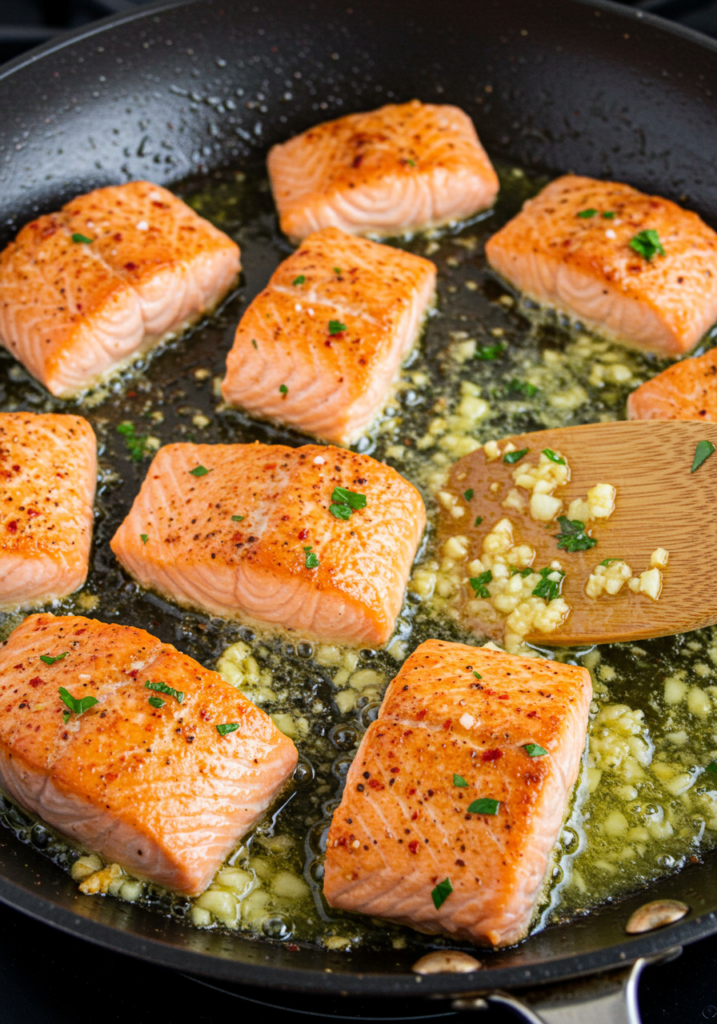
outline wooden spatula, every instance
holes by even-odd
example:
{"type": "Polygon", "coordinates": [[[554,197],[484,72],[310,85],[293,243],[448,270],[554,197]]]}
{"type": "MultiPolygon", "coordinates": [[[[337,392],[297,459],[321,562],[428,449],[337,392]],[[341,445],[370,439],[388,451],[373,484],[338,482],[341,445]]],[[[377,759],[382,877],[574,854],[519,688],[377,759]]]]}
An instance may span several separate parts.
{"type": "MultiPolygon", "coordinates": [[[[502,456],[490,462],[482,448],[463,458],[452,467],[447,490],[458,499],[454,508],[465,507],[465,514],[455,517],[450,508],[441,508],[438,542],[441,546],[451,535],[469,538],[467,565],[480,554],[484,536],[502,517],[512,521],[516,539],[535,547],[534,568],[544,567],[557,558],[566,572],[561,595],[572,608],[564,623],[550,634],[529,633],[527,640],[549,646],[632,640],[687,631],[717,623],[717,451],[692,473],[698,443],[703,440],[717,447],[717,424],[688,421],[643,421],[594,424],[524,434],[499,441],[501,454],[510,440],[516,450],[529,449],[518,463],[506,463],[502,456]],[[553,493],[563,501],[563,516],[574,498],[582,498],[599,482],[616,486],[615,508],[609,518],[585,524],[597,544],[588,550],[572,552],[559,550],[554,535],[561,533],[560,524],[536,522],[527,509],[523,512],[501,506],[514,484],[513,471],[516,465],[537,464],[542,450],[563,453],[571,470],[570,481],[553,493]],[[651,553],[661,547],[669,552],[669,563],[663,571],[663,590],[657,601],[624,585],[618,595],[589,598],[585,592],[586,582],[596,566],[606,558],[624,558],[636,576],[649,568],[651,553]]],[[[478,633],[500,639],[505,623],[489,623],[464,615],[463,622],[478,633]]],[[[473,595],[468,586],[462,585],[466,602],[473,595]]]]}

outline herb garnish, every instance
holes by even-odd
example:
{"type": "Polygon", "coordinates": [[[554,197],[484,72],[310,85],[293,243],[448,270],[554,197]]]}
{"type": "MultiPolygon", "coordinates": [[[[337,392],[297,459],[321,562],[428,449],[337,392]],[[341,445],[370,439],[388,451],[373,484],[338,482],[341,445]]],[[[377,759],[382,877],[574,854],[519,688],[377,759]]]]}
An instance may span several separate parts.
{"type": "Polygon", "coordinates": [[[252,344],[256,351],[257,349],[258,351],[258,345],[256,339],[252,339],[252,344]]]}
{"type": "Polygon", "coordinates": [[[333,270],[335,274],[340,275],[341,275],[342,272],[340,268],[338,267],[334,267],[333,270]]]}
{"type": "Polygon", "coordinates": [[[295,286],[301,285],[305,283],[305,275],[299,275],[293,280],[292,285],[295,286]]]}
{"type": "Polygon", "coordinates": [[[184,700],[185,694],[170,687],[163,682],[157,682],[145,681],[145,688],[171,696],[175,698],[177,702],[181,704],[184,700]]]}
{"type": "Polygon", "coordinates": [[[334,320],[330,320],[328,325],[330,334],[335,335],[346,331],[346,326],[339,321],[334,320]]]}
{"type": "Polygon", "coordinates": [[[595,208],[587,208],[578,212],[577,214],[578,218],[587,219],[594,217],[598,212],[595,208]]]}
{"type": "Polygon", "coordinates": [[[700,440],[697,444],[695,452],[693,464],[690,472],[693,473],[702,466],[707,459],[712,455],[715,450],[715,446],[709,440],[700,440]]]}
{"type": "Polygon", "coordinates": [[[706,766],[705,770],[712,774],[717,774],[717,761],[713,761],[708,765],[706,766]]]}
{"type": "Polygon", "coordinates": [[[148,703],[155,708],[158,709],[165,706],[166,702],[160,698],[152,696],[148,698],[148,703]]]}
{"type": "Polygon", "coordinates": [[[492,581],[492,572],[489,570],[482,573],[477,577],[468,580],[476,595],[482,598],[489,598],[490,594],[487,588],[486,584],[492,581]]]}
{"type": "Polygon", "coordinates": [[[486,361],[495,359],[502,355],[507,346],[504,342],[496,342],[498,343],[485,344],[476,349],[475,358],[486,361]]]}
{"type": "Polygon", "coordinates": [[[482,675],[477,672],[474,669],[473,674],[477,679],[482,679],[482,675]]]}
{"type": "Polygon", "coordinates": [[[557,520],[561,529],[561,534],[553,535],[558,541],[558,548],[571,552],[587,550],[597,545],[597,540],[585,534],[585,524],[578,520],[571,520],[566,516],[559,516],[557,520]]]}
{"type": "Polygon", "coordinates": [[[224,736],[235,731],[239,730],[239,723],[222,723],[216,725],[216,729],[221,736],[224,736]]]}
{"type": "MultiPolygon", "coordinates": [[[[58,691],[61,699],[66,706],[70,709],[70,713],[81,715],[98,703],[98,699],[92,696],[86,696],[80,699],[74,698],[65,687],[59,687],[58,691]]],[[[68,716],[63,720],[67,721],[69,717],[69,713],[64,713],[68,716]]]]}
{"type": "Polygon", "coordinates": [[[244,520],[246,516],[237,515],[232,515],[231,520],[235,522],[240,522],[244,520]]]}
{"type": "Polygon", "coordinates": [[[69,652],[66,651],[55,657],[47,655],[41,655],[39,659],[45,663],[45,664],[50,665],[54,664],[55,662],[63,660],[69,652]]]}
{"type": "Polygon", "coordinates": [[[549,601],[556,599],[560,596],[561,589],[565,572],[561,570],[558,570],[547,567],[540,570],[538,574],[542,577],[540,581],[532,592],[533,596],[544,598],[549,601]],[[553,580],[548,577],[556,572],[560,574],[560,580],[553,580]]]}
{"type": "Polygon", "coordinates": [[[354,511],[365,508],[367,503],[366,495],[352,491],[342,487],[335,487],[331,499],[332,503],[328,510],[337,518],[344,520],[348,520],[354,511]]]}
{"type": "Polygon", "coordinates": [[[521,459],[529,452],[529,447],[521,450],[508,452],[504,454],[503,459],[504,462],[510,465],[517,463],[521,459]]]}
{"type": "Polygon", "coordinates": [[[144,546],[145,545],[146,545],[149,539],[148,535],[146,534],[140,534],[140,538],[144,546]]]}
{"type": "Polygon", "coordinates": [[[202,465],[199,465],[189,471],[190,475],[191,475],[197,478],[202,477],[209,474],[213,470],[209,470],[202,465]]]}
{"type": "Polygon", "coordinates": [[[610,563],[618,561],[623,561],[622,557],[610,557],[606,558],[599,563],[602,566],[607,567],[610,563]]]}
{"type": "Polygon", "coordinates": [[[521,381],[517,379],[511,379],[506,386],[506,391],[509,392],[514,391],[522,394],[528,397],[533,397],[540,391],[539,387],[530,383],[521,381]]]}
{"type": "Polygon", "coordinates": [[[617,214],[613,211],[605,211],[600,215],[605,219],[614,219],[616,215],[617,214]]]}
{"type": "Polygon", "coordinates": [[[640,232],[633,237],[629,243],[630,247],[637,253],[649,261],[657,254],[665,257],[666,254],[659,238],[657,231],[653,229],[648,229],[640,232]]]}
{"type": "Polygon", "coordinates": [[[553,462],[561,465],[565,465],[565,460],[550,448],[546,448],[541,451],[547,458],[553,462]]]}
{"type": "Polygon", "coordinates": [[[312,546],[304,546],[303,550],[306,556],[305,561],[305,567],[308,569],[313,569],[318,567],[320,563],[319,560],[318,555],[312,551],[312,546]]]}
{"type": "Polygon", "coordinates": [[[438,910],[453,891],[453,887],[448,877],[441,882],[438,883],[432,891],[432,897],[435,908],[438,910]]]}
{"type": "Polygon", "coordinates": [[[416,162],[412,159],[407,157],[406,162],[407,164],[412,167],[416,167],[416,162]]]}
{"type": "Polygon", "coordinates": [[[455,774],[453,776],[453,786],[461,788],[468,787],[468,783],[461,775],[455,774]]]}
{"type": "Polygon", "coordinates": [[[524,745],[524,748],[530,757],[534,757],[543,756],[547,755],[547,751],[539,745],[534,743],[529,743],[524,745]]]}
{"type": "Polygon", "coordinates": [[[73,233],[71,237],[72,242],[75,243],[91,244],[94,240],[80,233],[73,233]]]}
{"type": "Polygon", "coordinates": [[[282,395],[285,398],[288,393],[288,388],[285,384],[281,384],[279,387],[279,391],[282,395]]]}
{"type": "Polygon", "coordinates": [[[479,516],[477,516],[473,526],[479,526],[482,522],[483,517],[479,516]]]}
{"type": "Polygon", "coordinates": [[[497,815],[500,804],[500,801],[490,798],[481,798],[472,802],[467,809],[469,813],[488,815],[497,815]]]}
{"type": "Polygon", "coordinates": [[[521,568],[510,565],[511,576],[518,574],[520,574],[522,578],[526,578],[529,575],[534,571],[531,567],[521,568]]]}
{"type": "Polygon", "coordinates": [[[148,439],[147,435],[138,436],[135,432],[134,424],[129,421],[123,421],[116,427],[116,431],[124,436],[127,450],[133,460],[139,462],[145,453],[148,439]]]}
{"type": "Polygon", "coordinates": [[[471,489],[467,489],[464,493],[463,496],[466,501],[471,501],[474,495],[474,491],[471,487],[471,489]]]}

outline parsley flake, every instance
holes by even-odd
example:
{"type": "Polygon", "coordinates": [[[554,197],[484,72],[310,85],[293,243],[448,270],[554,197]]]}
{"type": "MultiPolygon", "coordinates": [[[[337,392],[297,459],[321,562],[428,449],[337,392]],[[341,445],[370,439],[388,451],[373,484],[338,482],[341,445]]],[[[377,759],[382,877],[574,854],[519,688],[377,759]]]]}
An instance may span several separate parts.
{"type": "Polygon", "coordinates": [[[464,788],[469,786],[468,782],[462,776],[458,774],[453,774],[453,784],[455,787],[464,788]]]}
{"type": "Polygon", "coordinates": [[[71,237],[72,242],[78,244],[91,244],[94,240],[80,233],[73,233],[71,237]]]}
{"type": "Polygon", "coordinates": [[[226,735],[236,731],[239,729],[239,723],[222,723],[216,725],[216,729],[221,736],[226,736],[226,735]]]}
{"type": "Polygon", "coordinates": [[[513,392],[517,392],[526,396],[527,397],[533,397],[541,390],[535,385],[515,379],[511,379],[506,386],[506,390],[508,393],[513,392]]]}
{"type": "MultiPolygon", "coordinates": [[[[92,696],[86,696],[78,700],[70,694],[67,689],[60,686],[58,690],[60,698],[69,709],[70,713],[81,715],[98,703],[98,699],[92,696]]],[[[65,723],[69,717],[69,713],[65,719],[65,723]]]]}
{"type": "Polygon", "coordinates": [[[345,520],[350,519],[353,510],[348,505],[342,504],[331,504],[328,509],[332,515],[338,519],[345,520]]]}
{"type": "Polygon", "coordinates": [[[714,444],[707,440],[700,440],[697,444],[695,452],[693,464],[690,472],[693,473],[702,466],[707,459],[712,455],[715,450],[714,444]]]}
{"type": "Polygon", "coordinates": [[[605,211],[600,215],[605,219],[614,219],[616,215],[614,211],[605,211]]]}
{"type": "Polygon", "coordinates": [[[606,558],[599,563],[602,566],[607,567],[610,563],[624,560],[620,557],[610,557],[606,558]]]}
{"type": "Polygon", "coordinates": [[[240,522],[244,520],[246,516],[237,515],[232,515],[231,520],[235,522],[240,522]]]}
{"type": "Polygon", "coordinates": [[[145,545],[146,545],[149,539],[148,535],[146,534],[140,534],[140,538],[144,546],[145,545]]]}
{"type": "Polygon", "coordinates": [[[281,384],[279,387],[279,391],[282,395],[285,398],[288,393],[288,388],[285,384],[281,384]]]}
{"type": "Polygon", "coordinates": [[[66,651],[55,657],[47,655],[41,655],[39,659],[48,665],[53,665],[55,662],[63,660],[67,656],[68,652],[66,651]]]}
{"type": "Polygon", "coordinates": [[[471,501],[474,495],[474,491],[472,488],[466,490],[463,495],[464,499],[469,502],[470,501],[471,501]]]}
{"type": "Polygon", "coordinates": [[[319,560],[318,555],[312,551],[312,546],[306,546],[302,548],[306,555],[305,564],[306,569],[313,569],[318,567],[320,563],[319,560]]]}
{"type": "Polygon", "coordinates": [[[481,674],[474,670],[473,673],[474,677],[478,679],[482,679],[482,675],[481,674]]]}
{"type": "Polygon", "coordinates": [[[348,520],[354,511],[365,508],[367,503],[366,495],[341,487],[335,487],[331,499],[332,503],[329,510],[335,517],[344,520],[348,520]]]}
{"type": "Polygon", "coordinates": [[[406,162],[407,164],[412,167],[416,167],[416,162],[412,159],[407,157],[406,162]]]}
{"type": "Polygon", "coordinates": [[[704,770],[712,774],[717,774],[717,761],[713,761],[709,765],[708,764],[704,770]]]}
{"type": "Polygon", "coordinates": [[[492,360],[500,357],[506,349],[507,345],[503,342],[496,342],[498,343],[484,344],[477,348],[475,354],[475,358],[485,361],[492,360]]]}
{"type": "Polygon", "coordinates": [[[558,455],[556,452],[549,448],[542,449],[542,453],[551,461],[561,465],[565,465],[565,459],[558,455]]]}
{"type": "Polygon", "coordinates": [[[505,453],[502,460],[509,465],[513,465],[522,459],[528,452],[529,448],[505,453]]]}
{"type": "Polygon", "coordinates": [[[565,572],[547,567],[539,571],[541,579],[532,592],[533,596],[540,597],[550,601],[557,599],[560,595],[562,585],[565,572]],[[550,575],[559,574],[560,579],[556,580],[550,579],[550,575]]]}
{"type": "Polygon", "coordinates": [[[438,883],[432,891],[432,900],[437,911],[453,891],[453,888],[450,880],[447,876],[442,882],[438,883]]]}
{"type": "Polygon", "coordinates": [[[334,320],[330,320],[328,326],[330,335],[335,335],[343,332],[347,330],[346,326],[339,321],[334,320]]]}
{"type": "Polygon", "coordinates": [[[304,275],[299,275],[293,280],[292,285],[297,286],[304,284],[306,279],[304,275]]]}
{"type": "Polygon", "coordinates": [[[148,698],[148,703],[155,708],[158,709],[166,705],[166,701],[158,697],[153,696],[148,698]]]}
{"type": "Polygon", "coordinates": [[[252,344],[256,351],[257,349],[258,351],[258,345],[256,339],[252,339],[252,344]]]}
{"type": "Polygon", "coordinates": [[[474,526],[479,526],[482,522],[482,518],[484,517],[478,516],[474,522],[474,526]]]}
{"type": "Polygon", "coordinates": [[[476,595],[482,598],[489,598],[490,594],[487,588],[487,584],[493,580],[492,571],[488,570],[482,573],[477,577],[468,580],[476,595]]]}
{"type": "Polygon", "coordinates": [[[666,253],[660,241],[657,231],[653,229],[642,230],[630,240],[629,245],[633,250],[644,258],[649,261],[658,254],[664,257],[666,253]]]}
{"type": "Polygon", "coordinates": [[[560,526],[561,534],[553,535],[558,541],[558,548],[570,552],[587,550],[597,545],[597,540],[585,534],[585,524],[578,520],[571,520],[566,516],[559,516],[557,520],[560,526]]]}
{"type": "Polygon", "coordinates": [[[500,801],[490,798],[479,798],[471,803],[467,809],[469,813],[488,815],[497,815],[500,804],[500,801]]]}
{"type": "Polygon", "coordinates": [[[546,756],[548,752],[544,748],[537,744],[533,743],[529,743],[524,745],[523,746],[530,757],[546,756]]]}
{"type": "Polygon", "coordinates": [[[65,711],[62,716],[63,720],[63,721],[66,725],[71,715],[71,711],[65,711]]]}
{"type": "Polygon", "coordinates": [[[199,465],[189,471],[190,475],[191,475],[197,478],[207,475],[214,470],[209,470],[202,465],[199,465]]]}
{"type": "Polygon", "coordinates": [[[175,698],[177,702],[181,704],[184,700],[185,694],[170,687],[163,682],[156,682],[146,681],[145,688],[171,696],[175,698]]]}
{"type": "Polygon", "coordinates": [[[599,212],[593,208],[587,208],[578,212],[577,216],[582,219],[588,219],[594,217],[599,212]]]}
{"type": "Polygon", "coordinates": [[[342,272],[340,268],[338,267],[334,267],[333,270],[335,274],[340,275],[341,275],[342,272]]]}
{"type": "Polygon", "coordinates": [[[116,428],[116,432],[124,436],[126,448],[132,460],[138,462],[142,460],[147,448],[148,435],[137,436],[134,425],[131,421],[122,421],[116,428]]]}

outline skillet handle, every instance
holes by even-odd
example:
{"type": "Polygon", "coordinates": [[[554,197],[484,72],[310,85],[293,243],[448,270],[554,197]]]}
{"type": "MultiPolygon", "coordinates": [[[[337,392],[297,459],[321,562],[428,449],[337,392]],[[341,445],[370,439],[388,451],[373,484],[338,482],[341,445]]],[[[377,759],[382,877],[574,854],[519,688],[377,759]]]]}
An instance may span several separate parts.
{"type": "Polygon", "coordinates": [[[479,997],[456,999],[453,1005],[456,1010],[484,1010],[498,1006],[511,1010],[523,1024],[641,1024],[638,1000],[638,983],[644,967],[673,959],[681,953],[681,948],[677,947],[655,957],[638,959],[630,968],[610,977],[608,984],[601,984],[600,976],[585,983],[590,991],[585,992],[578,983],[577,992],[571,991],[569,985],[547,990],[536,989],[527,997],[520,998],[510,993],[498,991],[483,994],[479,997]]]}

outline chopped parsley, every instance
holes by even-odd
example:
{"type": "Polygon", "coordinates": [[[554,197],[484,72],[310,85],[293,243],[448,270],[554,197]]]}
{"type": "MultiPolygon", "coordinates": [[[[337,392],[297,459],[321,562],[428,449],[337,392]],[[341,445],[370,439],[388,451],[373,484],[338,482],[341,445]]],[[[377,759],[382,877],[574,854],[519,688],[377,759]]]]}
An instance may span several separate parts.
{"type": "Polygon", "coordinates": [[[40,660],[42,661],[47,665],[51,665],[58,661],[62,660],[67,656],[68,652],[66,651],[57,656],[43,655],[40,656],[40,660]]]}
{"type": "Polygon", "coordinates": [[[466,490],[463,495],[464,499],[469,502],[470,501],[471,501],[474,495],[474,491],[472,488],[466,490]]]}
{"type": "Polygon", "coordinates": [[[246,516],[237,515],[232,515],[231,520],[235,522],[240,522],[244,520],[246,516]]]}
{"type": "Polygon", "coordinates": [[[657,254],[663,256],[667,255],[661,243],[657,232],[653,229],[648,229],[640,232],[633,237],[629,243],[630,247],[637,253],[649,261],[657,254]]]}
{"type": "Polygon", "coordinates": [[[702,466],[707,459],[712,455],[715,450],[715,446],[708,440],[700,440],[697,444],[695,452],[693,464],[690,472],[693,473],[702,466]]]}
{"type": "Polygon", "coordinates": [[[367,500],[365,495],[342,487],[334,487],[331,499],[332,503],[329,510],[335,517],[344,520],[348,520],[354,511],[366,508],[367,500]]]}
{"type": "Polygon", "coordinates": [[[158,709],[166,705],[166,701],[158,697],[153,696],[148,698],[148,703],[155,708],[158,709]]]}
{"type": "Polygon", "coordinates": [[[450,880],[447,876],[442,882],[438,883],[432,891],[432,900],[437,911],[453,891],[453,888],[450,880]]]}
{"type": "Polygon", "coordinates": [[[475,354],[475,358],[485,361],[492,360],[500,357],[507,347],[505,342],[497,342],[479,346],[476,350],[475,354]]]}
{"type": "Polygon", "coordinates": [[[331,504],[329,508],[330,513],[338,519],[347,520],[351,517],[353,510],[348,505],[342,504],[331,504]]]}
{"type": "Polygon", "coordinates": [[[146,534],[140,534],[140,538],[144,546],[145,545],[146,545],[149,539],[148,535],[146,534]]]}
{"type": "Polygon", "coordinates": [[[279,387],[279,391],[282,395],[285,398],[288,393],[288,389],[287,385],[283,384],[282,383],[279,387]]]}
{"type": "Polygon", "coordinates": [[[202,477],[209,474],[213,470],[209,470],[202,465],[199,465],[189,471],[190,475],[191,475],[197,478],[202,477]]]}
{"type": "Polygon", "coordinates": [[[705,771],[706,771],[712,774],[717,774],[717,761],[713,761],[705,767],[705,771]]]}
{"type": "Polygon", "coordinates": [[[561,534],[553,535],[558,541],[557,547],[568,552],[576,552],[590,549],[597,544],[597,540],[585,534],[585,524],[578,520],[571,520],[566,516],[559,516],[557,520],[560,526],[561,534]]]}
{"type": "Polygon", "coordinates": [[[518,574],[520,574],[522,578],[526,578],[529,575],[534,571],[531,567],[521,568],[510,565],[511,576],[518,574]]]}
{"type": "Polygon", "coordinates": [[[305,567],[308,569],[313,569],[318,567],[320,563],[319,560],[318,555],[312,551],[312,546],[304,546],[303,550],[306,556],[305,561],[305,567]]]}
{"type": "Polygon", "coordinates": [[[509,465],[513,465],[522,459],[528,452],[530,448],[526,448],[521,450],[513,451],[505,453],[502,460],[509,465]]]}
{"type": "Polygon", "coordinates": [[[328,325],[330,334],[335,335],[346,331],[346,326],[339,321],[334,320],[330,320],[328,325]]]}
{"type": "Polygon", "coordinates": [[[474,526],[479,526],[482,522],[482,518],[484,517],[478,516],[474,522],[474,526]]]}
{"type": "Polygon", "coordinates": [[[511,379],[506,386],[506,392],[517,392],[526,396],[527,397],[533,397],[540,391],[539,387],[530,383],[521,381],[517,379],[511,379]]]}
{"type": "Polygon", "coordinates": [[[304,274],[299,275],[293,280],[292,285],[295,286],[303,285],[306,279],[304,274]]]}
{"type": "Polygon", "coordinates": [[[237,731],[239,728],[239,723],[222,723],[216,725],[216,729],[221,736],[224,736],[230,733],[237,731]]]}
{"type": "Polygon", "coordinates": [[[524,748],[530,757],[534,757],[543,756],[547,755],[547,751],[539,745],[534,743],[529,743],[524,745],[524,748]]]}
{"type": "Polygon", "coordinates": [[[500,801],[490,798],[479,798],[471,803],[467,809],[469,813],[488,815],[497,815],[500,804],[500,801]]]}
{"type": "Polygon", "coordinates": [[[468,580],[476,595],[482,598],[489,598],[490,594],[487,588],[487,584],[493,579],[491,570],[487,570],[476,577],[468,580]]]}
{"type": "Polygon", "coordinates": [[[474,677],[478,679],[482,679],[482,675],[481,674],[474,670],[473,673],[474,677]]]}
{"type": "Polygon", "coordinates": [[[624,560],[620,557],[610,557],[606,558],[599,563],[602,566],[607,567],[610,563],[624,560]]]}
{"type": "Polygon", "coordinates": [[[416,162],[412,159],[407,157],[406,162],[407,164],[412,167],[416,167],[416,162]]]}
{"type": "Polygon", "coordinates": [[[614,211],[605,211],[600,215],[605,219],[614,219],[616,215],[614,211]]]}
{"type": "Polygon", "coordinates": [[[541,576],[541,580],[537,585],[532,592],[533,596],[540,597],[550,601],[557,599],[560,595],[562,585],[565,574],[562,570],[558,570],[547,567],[540,570],[538,574],[541,576]],[[560,578],[557,580],[553,580],[548,577],[553,574],[559,574],[560,578]]]}
{"type": "MultiPolygon", "coordinates": [[[[65,705],[69,708],[69,712],[77,715],[81,715],[98,703],[98,699],[92,696],[86,696],[80,699],[74,698],[65,687],[59,687],[58,691],[61,699],[65,705]]],[[[65,713],[66,717],[63,716],[66,723],[69,717],[69,713],[65,713]]]]}
{"type": "Polygon", "coordinates": [[[136,434],[134,424],[129,421],[123,421],[116,427],[116,431],[120,434],[124,436],[126,448],[131,458],[137,462],[141,461],[146,451],[147,447],[148,435],[139,436],[136,434]]]}
{"type": "Polygon", "coordinates": [[[78,244],[91,244],[94,240],[80,233],[73,233],[71,237],[72,242],[78,244]]]}
{"type": "Polygon", "coordinates": [[[175,698],[177,702],[181,704],[184,700],[185,694],[170,687],[163,682],[157,682],[145,681],[145,688],[168,695],[175,698]]]}
{"type": "Polygon", "coordinates": [[[333,270],[335,274],[340,275],[342,274],[341,268],[337,267],[334,267],[333,270]]]}
{"type": "Polygon", "coordinates": [[[541,451],[551,461],[561,465],[565,465],[565,460],[550,448],[546,448],[541,451]]]}
{"type": "Polygon", "coordinates": [[[453,776],[453,785],[456,787],[463,788],[468,787],[468,783],[461,775],[455,774],[453,776]]]}
{"type": "Polygon", "coordinates": [[[587,208],[578,212],[577,214],[578,218],[587,219],[594,217],[599,212],[593,208],[587,208]]]}
{"type": "Polygon", "coordinates": [[[252,344],[255,349],[258,350],[258,345],[256,339],[252,339],[252,344]]]}

